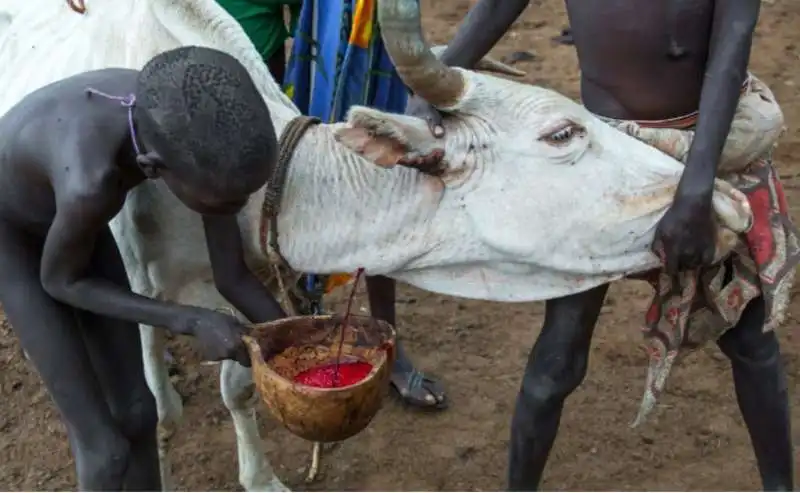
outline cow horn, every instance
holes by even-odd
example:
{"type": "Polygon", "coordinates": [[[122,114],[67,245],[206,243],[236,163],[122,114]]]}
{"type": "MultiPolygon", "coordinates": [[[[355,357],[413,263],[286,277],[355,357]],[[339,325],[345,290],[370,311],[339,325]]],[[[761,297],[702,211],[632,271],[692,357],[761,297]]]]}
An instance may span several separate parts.
{"type": "Polygon", "coordinates": [[[74,11],[83,15],[86,11],[84,0],[67,0],[67,3],[70,8],[74,11]]]}
{"type": "Polygon", "coordinates": [[[400,77],[408,88],[434,106],[444,108],[455,106],[463,96],[465,82],[461,72],[445,65],[435,56],[423,39],[419,4],[419,0],[378,0],[378,16],[381,32],[385,47],[400,77]]]}

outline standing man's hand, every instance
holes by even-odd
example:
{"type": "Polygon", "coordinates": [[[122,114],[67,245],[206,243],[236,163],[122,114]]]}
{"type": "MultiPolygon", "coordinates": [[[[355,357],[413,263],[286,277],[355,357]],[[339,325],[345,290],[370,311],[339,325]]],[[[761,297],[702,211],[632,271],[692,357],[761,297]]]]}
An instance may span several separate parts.
{"type": "Polygon", "coordinates": [[[690,194],[682,193],[679,189],[674,202],[657,226],[654,244],[656,250],[663,249],[664,266],[667,272],[671,274],[708,265],[713,262],[716,245],[716,224],[713,216],[712,201],[712,192],[705,192],[698,194],[690,194]]]}

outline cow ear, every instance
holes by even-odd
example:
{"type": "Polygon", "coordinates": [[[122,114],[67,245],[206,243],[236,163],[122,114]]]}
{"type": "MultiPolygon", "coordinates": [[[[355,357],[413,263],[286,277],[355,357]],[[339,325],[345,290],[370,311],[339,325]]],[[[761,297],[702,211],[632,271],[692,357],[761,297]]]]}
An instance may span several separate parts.
{"type": "Polygon", "coordinates": [[[432,174],[440,174],[443,161],[442,141],[433,137],[427,123],[423,120],[410,116],[386,113],[366,107],[354,106],[349,112],[344,124],[338,125],[334,132],[336,139],[348,148],[379,166],[390,168],[396,165],[410,166],[432,174]],[[430,168],[420,163],[426,163],[430,168]]]}

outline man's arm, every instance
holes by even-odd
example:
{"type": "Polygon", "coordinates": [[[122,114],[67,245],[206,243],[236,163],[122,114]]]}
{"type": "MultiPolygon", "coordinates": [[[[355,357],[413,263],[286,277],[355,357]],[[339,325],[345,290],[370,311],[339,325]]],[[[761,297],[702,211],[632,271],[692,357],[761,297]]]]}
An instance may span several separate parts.
{"type": "Polygon", "coordinates": [[[678,196],[705,197],[710,200],[719,159],[739,101],[742,84],[746,78],[753,36],[760,10],[760,0],[716,0],[711,39],[705,79],[701,93],[696,134],[687,159],[687,167],[678,190],[678,196]]]}
{"type": "Polygon", "coordinates": [[[121,208],[126,196],[115,187],[86,187],[80,190],[56,195],[57,211],[46,238],[43,251],[40,275],[43,287],[52,297],[66,304],[98,314],[132,322],[167,328],[182,334],[178,321],[186,308],[179,305],[159,301],[134,293],[126,286],[116,284],[103,278],[87,277],[96,239],[101,231],[107,228],[110,220],[121,208]]]}
{"type": "Polygon", "coordinates": [[[446,65],[466,68],[471,68],[485,56],[502,37],[527,6],[530,0],[481,0],[470,11],[446,49],[441,58],[446,65]]]}
{"type": "Polygon", "coordinates": [[[210,259],[216,286],[219,292],[252,323],[260,323],[286,317],[284,312],[272,294],[251,271],[245,261],[240,229],[235,216],[204,216],[203,220],[210,259]]]}
{"type": "Polygon", "coordinates": [[[715,231],[712,206],[713,187],[719,160],[740,96],[741,87],[746,75],[753,33],[757,22],[761,0],[716,0],[712,31],[704,82],[700,97],[699,114],[695,138],[689,152],[686,167],[681,178],[674,202],[657,226],[654,242],[655,250],[661,255],[667,272],[673,273],[706,265],[713,261],[715,249],[715,231]]]}

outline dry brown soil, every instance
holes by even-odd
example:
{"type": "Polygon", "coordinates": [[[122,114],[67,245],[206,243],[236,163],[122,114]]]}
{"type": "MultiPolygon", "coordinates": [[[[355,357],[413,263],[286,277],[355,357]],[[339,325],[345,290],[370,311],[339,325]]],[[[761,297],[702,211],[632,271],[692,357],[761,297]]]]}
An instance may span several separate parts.
{"type": "MultiPolygon", "coordinates": [[[[543,321],[543,303],[508,305],[448,298],[401,287],[398,304],[398,326],[420,367],[443,378],[454,405],[442,414],[415,414],[390,401],[366,432],[334,448],[326,457],[321,479],[311,490],[496,490],[504,488],[510,417],[525,358],[543,321]]],[[[596,332],[589,374],[583,386],[569,399],[543,487],[552,490],[748,490],[758,488],[758,479],[747,435],[735,404],[728,363],[715,348],[692,356],[673,372],[667,393],[648,424],[634,431],[627,428],[636,411],[646,369],[638,329],[648,294],[639,283],[627,282],[614,285],[596,332]]],[[[15,337],[5,326],[0,333],[0,409],[0,490],[74,489],[74,472],[63,427],[34,370],[21,358],[15,337]]],[[[185,360],[185,375],[177,380],[177,388],[186,397],[185,424],[175,438],[172,452],[177,483],[184,490],[238,490],[233,427],[219,396],[216,369],[185,360]]],[[[774,0],[764,5],[751,68],[769,83],[783,106],[789,127],[776,155],[795,218],[800,204],[800,16],[800,1],[774,0]]],[[[578,77],[574,49],[550,41],[567,22],[560,0],[541,0],[527,11],[494,53],[503,57],[516,50],[532,50],[536,59],[519,64],[530,73],[526,81],[548,86],[576,98],[578,77]]],[[[310,488],[301,481],[310,446],[278,427],[265,411],[261,413],[262,432],[269,445],[268,454],[280,477],[297,490],[310,488]]],[[[424,1],[425,26],[433,42],[446,42],[471,4],[471,0],[424,1]]],[[[800,383],[800,335],[796,331],[800,310],[795,309],[781,335],[792,389],[800,383]]],[[[800,423],[800,392],[793,393],[795,423],[800,423]]],[[[796,424],[795,442],[800,444],[800,424],[796,424]]]]}

